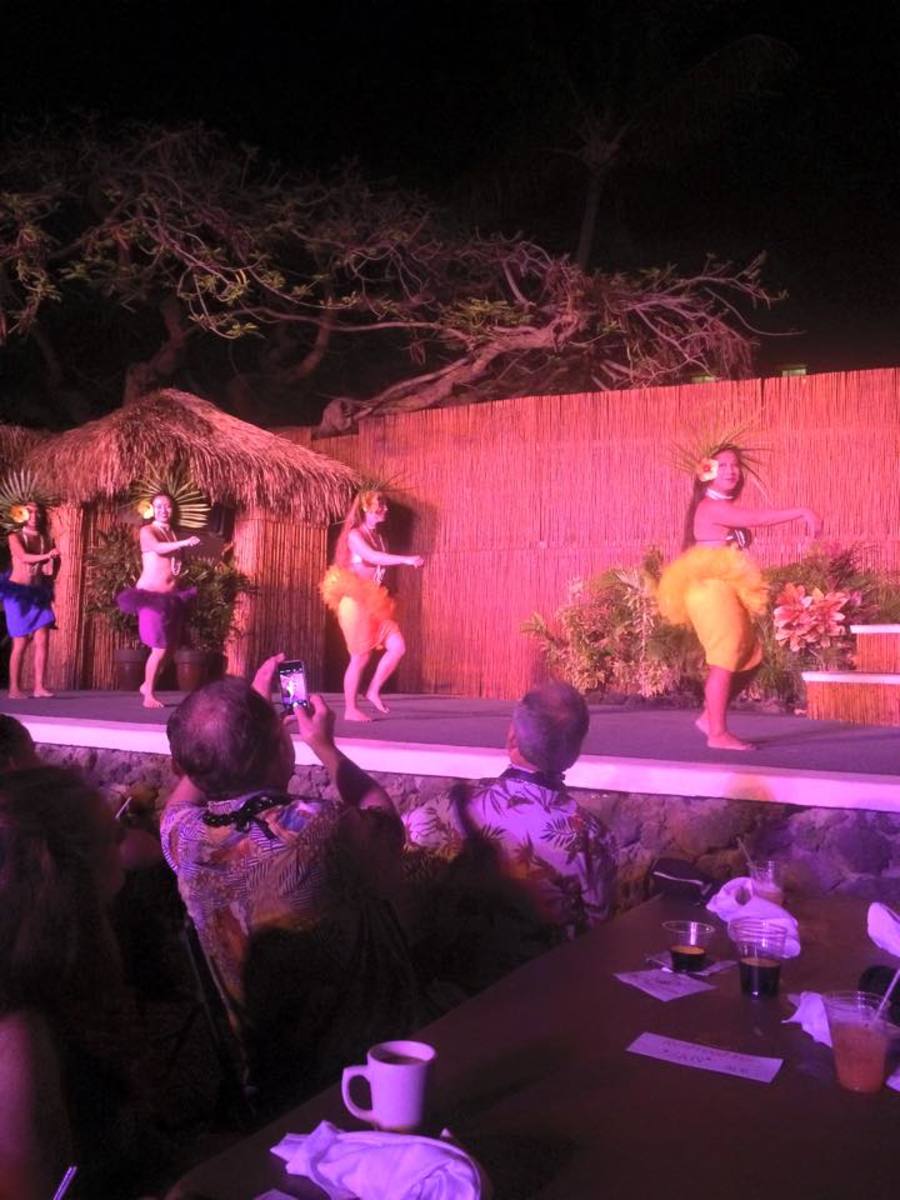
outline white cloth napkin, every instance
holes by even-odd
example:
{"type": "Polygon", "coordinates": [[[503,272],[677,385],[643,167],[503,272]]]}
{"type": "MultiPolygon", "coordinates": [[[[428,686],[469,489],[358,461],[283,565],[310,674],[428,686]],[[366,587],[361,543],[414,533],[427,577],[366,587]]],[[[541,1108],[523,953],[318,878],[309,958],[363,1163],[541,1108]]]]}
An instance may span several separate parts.
{"type": "Polygon", "coordinates": [[[752,894],[752,880],[748,877],[738,877],[729,881],[708,901],[707,908],[728,923],[742,917],[776,922],[785,928],[785,957],[792,958],[801,954],[798,922],[787,910],[773,902],[752,894]]]}
{"type": "MultiPolygon", "coordinates": [[[[782,1023],[798,1023],[816,1042],[831,1047],[832,1042],[822,995],[814,992],[802,992],[799,996],[793,995],[788,998],[797,1005],[793,1015],[782,1023]]],[[[900,1092],[900,1068],[898,1068],[885,1080],[885,1085],[894,1090],[900,1092]]]]}
{"type": "Polygon", "coordinates": [[[867,929],[869,937],[879,948],[900,959],[900,916],[892,909],[881,903],[872,903],[869,908],[867,919],[867,929]]]}
{"type": "Polygon", "coordinates": [[[324,1120],[308,1135],[287,1134],[271,1151],[284,1160],[288,1174],[305,1176],[320,1187],[331,1200],[484,1200],[491,1194],[489,1184],[478,1164],[450,1141],[412,1135],[375,1132],[345,1132],[324,1120]]]}

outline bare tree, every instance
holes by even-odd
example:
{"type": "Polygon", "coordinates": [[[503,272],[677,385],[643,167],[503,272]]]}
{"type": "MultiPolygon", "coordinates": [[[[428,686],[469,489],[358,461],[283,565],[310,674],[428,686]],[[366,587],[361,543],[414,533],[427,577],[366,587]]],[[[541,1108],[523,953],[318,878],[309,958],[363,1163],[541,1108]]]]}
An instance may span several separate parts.
{"type": "Polygon", "coordinates": [[[323,431],[347,429],[361,414],[435,406],[457,397],[484,398],[520,391],[629,387],[681,378],[688,370],[735,376],[750,372],[754,332],[746,322],[749,311],[774,299],[760,281],[760,258],[739,269],[713,261],[689,278],[668,267],[631,276],[592,274],[520,237],[483,236],[462,230],[423,196],[368,183],[352,165],[323,176],[290,173],[202,128],[129,127],[105,137],[91,122],[57,137],[30,128],[10,137],[2,150],[0,174],[0,343],[26,339],[36,352],[51,395],[65,377],[64,355],[53,339],[62,313],[89,341],[101,312],[106,325],[142,329],[120,374],[125,400],[167,383],[187,367],[204,376],[206,390],[216,390],[212,373],[204,375],[209,347],[242,347],[229,366],[228,392],[250,412],[253,398],[271,387],[290,394],[319,393],[323,431]],[[335,362],[378,364],[349,395],[334,394],[335,362]]]}

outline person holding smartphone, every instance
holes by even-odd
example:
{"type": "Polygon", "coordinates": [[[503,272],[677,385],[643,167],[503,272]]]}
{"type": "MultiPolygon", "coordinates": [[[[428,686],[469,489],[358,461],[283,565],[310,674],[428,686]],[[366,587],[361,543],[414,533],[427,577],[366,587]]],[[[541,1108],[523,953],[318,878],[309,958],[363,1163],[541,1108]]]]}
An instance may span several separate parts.
{"type": "Polygon", "coordinates": [[[320,587],[327,606],[336,614],[350,657],[344,677],[345,720],[367,723],[371,718],[358,707],[361,678],[374,651],[383,648],[384,653],[377,665],[365,694],[366,699],[383,715],[390,711],[380,695],[383,686],[395,670],[406,649],[405,642],[395,615],[394,602],[382,582],[387,567],[397,565],[421,568],[425,562],[421,555],[395,555],[388,552],[380,530],[389,510],[384,495],[381,491],[362,491],[355,499],[344,521],[333,562],[320,587]]]}
{"type": "Polygon", "coordinates": [[[168,733],[173,761],[182,778],[166,802],[160,829],[163,850],[243,1044],[263,1106],[271,1112],[321,1088],[375,1041],[405,1036],[420,1022],[417,983],[398,914],[402,888],[403,826],[386,791],[335,747],[334,716],[320,695],[310,696],[306,707],[297,702],[302,684],[297,662],[277,655],[263,663],[252,686],[235,677],[209,683],[189,695],[168,720],[168,733]],[[334,789],[327,797],[303,797],[287,792],[295,764],[291,730],[310,747],[327,771],[334,789]],[[290,715],[275,710],[270,701],[276,671],[283,664],[281,695],[290,706],[290,715]]]}

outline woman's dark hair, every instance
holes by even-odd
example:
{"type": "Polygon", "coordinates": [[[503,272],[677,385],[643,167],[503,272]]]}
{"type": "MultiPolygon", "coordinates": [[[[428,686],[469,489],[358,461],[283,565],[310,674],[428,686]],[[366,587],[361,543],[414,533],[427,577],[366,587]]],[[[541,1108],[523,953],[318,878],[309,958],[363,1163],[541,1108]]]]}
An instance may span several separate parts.
{"type": "MultiPolygon", "coordinates": [[[[687,550],[696,544],[696,540],[693,530],[696,511],[708,488],[711,484],[695,478],[693,484],[692,494],[685,518],[682,545],[682,551],[687,550]]],[[[736,455],[740,472],[739,482],[732,495],[735,500],[741,495],[745,484],[745,471],[741,448],[736,445],[729,443],[725,443],[714,450],[709,457],[713,458],[717,455],[726,451],[730,451],[736,455]]]]}
{"type": "Polygon", "coordinates": [[[0,714],[0,772],[14,770],[31,764],[35,757],[33,740],[24,725],[15,718],[6,714],[0,714]]]}
{"type": "Polygon", "coordinates": [[[0,778],[0,1013],[33,1008],[63,1027],[74,1024],[97,1002],[97,989],[113,993],[119,980],[119,963],[99,886],[98,865],[109,837],[109,815],[102,812],[103,801],[76,772],[55,767],[38,767],[8,772],[0,778]]]}

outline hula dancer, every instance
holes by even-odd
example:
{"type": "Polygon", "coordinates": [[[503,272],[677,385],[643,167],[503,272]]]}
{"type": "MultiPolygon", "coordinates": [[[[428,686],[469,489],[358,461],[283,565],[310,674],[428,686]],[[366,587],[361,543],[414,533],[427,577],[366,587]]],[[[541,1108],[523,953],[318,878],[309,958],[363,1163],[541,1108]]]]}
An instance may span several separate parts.
{"type": "Polygon", "coordinates": [[[381,698],[381,688],[396,668],[405,651],[405,642],[396,619],[394,602],[382,583],[387,566],[402,565],[420,568],[425,561],[420,555],[406,556],[387,553],[379,528],[388,513],[384,494],[378,491],[364,491],[357,496],[345,519],[336,550],[334,564],[328,570],[321,586],[323,600],[336,614],[351,658],[344,676],[345,720],[367,722],[372,719],[359,708],[358,696],[362,674],[375,650],[383,648],[384,654],[376,668],[366,692],[366,698],[381,714],[390,711],[381,698]]]}
{"type": "Polygon", "coordinates": [[[809,508],[753,509],[740,504],[748,464],[746,451],[729,439],[714,446],[695,466],[693,493],[685,521],[684,553],[664,570],[658,588],[658,604],[663,617],[674,625],[692,625],[704,649],[708,667],[704,708],[696,724],[712,749],[749,750],[753,747],[727,730],[727,707],[749,683],[763,658],[752,620],[766,609],[767,589],[757,564],[745,553],[751,542],[750,529],[803,520],[809,536],[818,536],[822,525],[817,515],[809,508]]]}
{"type": "Polygon", "coordinates": [[[61,555],[49,536],[45,509],[42,503],[30,499],[9,508],[9,520],[23,522],[8,535],[12,564],[11,569],[0,582],[7,627],[12,643],[9,671],[9,699],[23,699],[22,674],[26,649],[30,641],[34,643],[34,698],[50,697],[54,694],[45,687],[45,678],[50,628],[56,623],[52,607],[53,577],[61,555]]]}
{"type": "Polygon", "coordinates": [[[151,497],[152,520],[140,530],[140,545],[142,556],[142,572],[134,587],[127,589],[116,597],[116,602],[123,611],[137,615],[140,640],[151,649],[145,665],[145,678],[139,690],[145,707],[155,709],[162,708],[163,704],[155,695],[156,680],[168,654],[179,647],[185,607],[196,594],[196,588],[178,588],[178,578],[183,566],[183,550],[198,546],[200,538],[193,535],[181,539],[171,526],[175,503],[167,492],[158,492],[151,497]]]}

